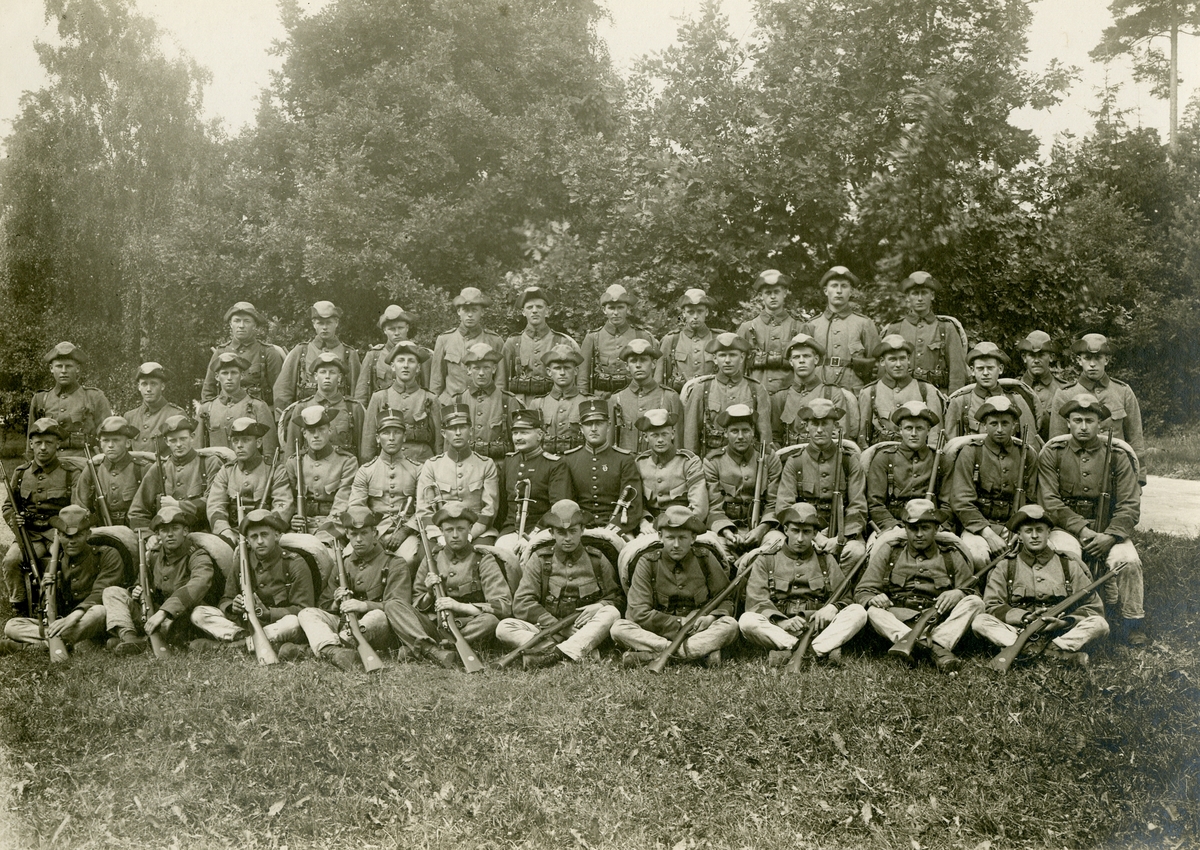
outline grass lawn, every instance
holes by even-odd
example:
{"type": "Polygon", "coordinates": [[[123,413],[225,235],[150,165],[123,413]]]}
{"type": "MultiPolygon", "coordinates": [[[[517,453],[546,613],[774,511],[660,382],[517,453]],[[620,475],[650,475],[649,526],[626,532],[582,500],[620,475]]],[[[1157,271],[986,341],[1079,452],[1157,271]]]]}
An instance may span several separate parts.
{"type": "Polygon", "coordinates": [[[846,668],[783,677],[746,649],[717,671],[675,666],[659,677],[606,662],[537,672],[489,672],[470,677],[424,665],[389,665],[379,676],[347,675],[316,661],[262,669],[249,657],[114,658],[103,654],[50,670],[45,656],[27,653],[1,658],[0,787],[8,796],[0,846],[305,848],[434,847],[670,848],[1178,847],[1200,843],[1200,586],[1194,581],[1200,542],[1149,534],[1138,538],[1147,569],[1148,607],[1159,640],[1142,654],[1112,644],[1097,650],[1087,671],[1035,664],[998,678],[982,665],[988,656],[972,642],[963,674],[947,679],[926,665],[908,671],[887,660],[873,637],[853,643],[846,668]]]}
{"type": "Polygon", "coordinates": [[[1179,430],[1168,434],[1147,438],[1148,457],[1147,461],[1150,473],[1164,477],[1200,480],[1200,434],[1193,430],[1179,430]]]}

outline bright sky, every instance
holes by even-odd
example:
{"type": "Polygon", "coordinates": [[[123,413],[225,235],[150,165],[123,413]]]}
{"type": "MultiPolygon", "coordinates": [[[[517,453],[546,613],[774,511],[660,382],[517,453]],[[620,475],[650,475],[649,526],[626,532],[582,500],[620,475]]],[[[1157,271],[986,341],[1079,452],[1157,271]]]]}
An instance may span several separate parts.
{"type": "MultiPolygon", "coordinates": [[[[269,71],[278,66],[278,59],[267,54],[273,40],[283,37],[275,0],[137,0],[141,10],[159,22],[169,40],[211,70],[214,79],[205,96],[207,115],[221,118],[231,133],[253,121],[258,92],[269,83],[269,71]]],[[[1042,69],[1052,57],[1081,68],[1083,75],[1063,104],[1047,111],[1014,114],[1013,122],[1034,130],[1047,145],[1058,132],[1086,133],[1093,122],[1087,111],[1096,107],[1098,89],[1104,84],[1105,70],[1086,56],[1110,20],[1107,0],[1040,0],[1034,3],[1035,18],[1030,37],[1030,68],[1042,69]]],[[[0,138],[7,136],[18,112],[21,93],[46,83],[32,45],[35,39],[52,40],[56,29],[44,21],[42,0],[0,0],[0,138]]],[[[677,18],[697,13],[703,0],[606,0],[612,19],[600,29],[618,69],[626,69],[644,53],[663,49],[674,41],[677,18]]],[[[1125,69],[1112,69],[1109,80],[1121,83],[1120,105],[1129,110],[1128,123],[1156,127],[1166,141],[1167,104],[1150,96],[1143,86],[1133,83],[1125,69]]],[[[1200,46],[1187,37],[1181,39],[1181,112],[1200,79],[1200,46]]],[[[722,0],[735,34],[746,39],[753,29],[753,0],[722,0]]],[[[325,0],[305,0],[305,7],[319,7],[325,0]]]]}

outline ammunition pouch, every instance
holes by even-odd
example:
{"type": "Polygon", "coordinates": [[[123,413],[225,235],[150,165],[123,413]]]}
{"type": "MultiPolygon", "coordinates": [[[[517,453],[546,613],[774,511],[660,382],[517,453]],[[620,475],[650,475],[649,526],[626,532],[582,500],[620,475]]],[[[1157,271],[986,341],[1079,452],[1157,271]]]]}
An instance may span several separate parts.
{"type": "Polygon", "coordinates": [[[1013,508],[1013,497],[1008,494],[996,497],[980,497],[975,500],[976,505],[985,519],[991,522],[1005,523],[1010,519],[1013,508]]]}
{"type": "MultiPolygon", "coordinates": [[[[818,609],[811,607],[812,601],[807,599],[794,597],[787,597],[780,594],[778,599],[772,600],[778,610],[788,617],[793,617],[799,614],[805,614],[818,609]]],[[[820,607],[820,603],[816,604],[820,607]]]]}
{"type": "Polygon", "coordinates": [[[546,438],[543,444],[544,451],[560,455],[568,451],[582,446],[584,442],[582,432],[578,425],[571,425],[568,433],[558,435],[552,438],[546,438]]]}
{"type": "Polygon", "coordinates": [[[761,350],[754,350],[749,358],[750,362],[749,367],[756,370],[767,369],[786,369],[790,370],[790,365],[784,358],[782,353],[778,352],[769,352],[761,350]]]}
{"type": "Polygon", "coordinates": [[[567,588],[559,597],[548,597],[545,601],[544,606],[551,615],[559,619],[574,613],[581,608],[599,601],[603,598],[603,593],[600,589],[594,593],[583,597],[579,596],[578,588],[567,588]]]}
{"type": "Polygon", "coordinates": [[[472,444],[472,450],[476,453],[494,460],[502,461],[511,450],[511,445],[508,440],[501,439],[499,440],[494,440],[484,443],[472,444]]]}
{"type": "Polygon", "coordinates": [[[310,521],[319,517],[326,517],[330,515],[333,504],[333,498],[317,498],[310,495],[306,495],[304,502],[305,515],[310,521]]]}
{"type": "Polygon", "coordinates": [[[703,605],[697,605],[697,601],[694,597],[686,596],[673,595],[668,597],[665,604],[660,603],[656,605],[656,610],[672,616],[686,616],[703,605]]]}
{"type": "Polygon", "coordinates": [[[529,396],[543,396],[548,394],[553,387],[553,383],[549,377],[544,375],[522,374],[524,375],[508,378],[508,391],[517,394],[529,396]]]}
{"type": "Polygon", "coordinates": [[[949,383],[947,369],[940,365],[933,369],[929,369],[913,368],[913,377],[917,380],[926,382],[932,384],[940,389],[944,390],[948,389],[949,383]]]}
{"type": "Polygon", "coordinates": [[[631,377],[623,364],[619,366],[607,366],[597,363],[593,371],[591,383],[593,392],[605,392],[616,393],[626,388],[631,383],[631,377]]]}
{"type": "Polygon", "coordinates": [[[405,438],[405,443],[419,443],[431,446],[435,444],[435,434],[431,418],[428,415],[410,423],[406,429],[405,438]]]}
{"type": "Polygon", "coordinates": [[[732,522],[746,522],[750,519],[752,512],[752,499],[745,497],[735,497],[725,496],[724,513],[732,522]]]}
{"type": "Polygon", "coordinates": [[[1084,519],[1091,520],[1096,519],[1098,499],[1083,497],[1064,497],[1062,500],[1064,504],[1084,519]]]}

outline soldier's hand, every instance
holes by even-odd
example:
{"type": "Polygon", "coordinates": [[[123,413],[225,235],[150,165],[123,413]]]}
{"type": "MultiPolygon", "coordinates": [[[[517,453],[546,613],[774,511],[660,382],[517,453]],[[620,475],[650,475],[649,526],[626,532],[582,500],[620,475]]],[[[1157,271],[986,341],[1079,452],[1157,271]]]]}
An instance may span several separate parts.
{"type": "Polygon", "coordinates": [[[141,584],[135,584],[130,590],[130,596],[133,601],[140,601],[143,595],[143,590],[141,584]]]}
{"type": "Polygon", "coordinates": [[[944,615],[951,611],[966,595],[964,591],[957,589],[952,589],[943,592],[938,596],[935,605],[938,613],[944,615]]]}
{"type": "Polygon", "coordinates": [[[349,588],[338,586],[333,593],[333,600],[335,603],[339,603],[348,597],[352,596],[352,592],[349,588]]]}
{"type": "Polygon", "coordinates": [[[740,544],[739,535],[732,529],[727,528],[721,531],[721,538],[731,547],[735,548],[740,544]]]}
{"type": "Polygon", "coordinates": [[[230,609],[237,614],[244,614],[246,610],[245,600],[243,594],[239,593],[231,600],[230,609]]]}
{"type": "Polygon", "coordinates": [[[980,535],[984,539],[988,546],[990,554],[994,555],[1004,551],[1007,547],[1006,541],[990,527],[985,527],[980,535]]]}
{"type": "Polygon", "coordinates": [[[805,618],[801,615],[797,615],[783,621],[778,625],[787,633],[798,637],[803,633],[806,627],[806,623],[805,618]]]}
{"type": "Polygon", "coordinates": [[[697,618],[694,623],[691,630],[692,633],[698,633],[703,631],[712,625],[715,621],[716,617],[710,614],[697,618]]]}
{"type": "Polygon", "coordinates": [[[395,552],[405,540],[408,535],[408,529],[403,526],[400,526],[385,536],[384,541],[385,549],[390,552],[395,552]]]}
{"type": "Polygon", "coordinates": [[[1088,555],[1094,558],[1100,558],[1106,556],[1116,543],[1116,538],[1112,535],[1105,533],[1096,533],[1089,539],[1082,544],[1083,551],[1088,555]]]}
{"type": "Polygon", "coordinates": [[[75,626],[83,617],[83,611],[77,609],[66,616],[58,619],[47,628],[46,632],[48,637],[56,637],[75,626]]]}
{"type": "Polygon", "coordinates": [[[892,602],[886,593],[880,593],[870,598],[867,602],[866,607],[873,607],[887,610],[885,609],[892,607],[892,602]]]}
{"type": "Polygon", "coordinates": [[[148,554],[156,553],[160,548],[160,540],[157,534],[152,534],[147,539],[146,546],[148,554]]]}
{"type": "Polygon", "coordinates": [[[818,631],[825,629],[833,620],[837,614],[837,609],[833,604],[828,604],[811,615],[818,631]]]}
{"type": "Polygon", "coordinates": [[[307,519],[297,516],[293,516],[290,523],[291,531],[299,533],[307,533],[307,519]]]}
{"type": "Polygon", "coordinates": [[[341,600],[339,610],[344,614],[350,614],[361,615],[367,613],[369,609],[365,601],[351,597],[348,597],[341,600]]]}
{"type": "Polygon", "coordinates": [[[426,590],[433,591],[434,589],[442,584],[442,578],[439,574],[432,572],[428,572],[425,578],[425,584],[426,590]]]}
{"type": "Polygon", "coordinates": [[[1048,617],[1043,614],[1041,618],[1045,625],[1045,629],[1053,631],[1065,629],[1071,624],[1068,620],[1057,617],[1048,617]]]}
{"type": "Polygon", "coordinates": [[[579,628],[591,621],[599,612],[605,603],[601,601],[584,606],[577,611],[576,627],[579,628]]]}
{"type": "Polygon", "coordinates": [[[166,612],[160,609],[147,620],[144,625],[144,630],[147,635],[154,633],[168,618],[166,612]]]}

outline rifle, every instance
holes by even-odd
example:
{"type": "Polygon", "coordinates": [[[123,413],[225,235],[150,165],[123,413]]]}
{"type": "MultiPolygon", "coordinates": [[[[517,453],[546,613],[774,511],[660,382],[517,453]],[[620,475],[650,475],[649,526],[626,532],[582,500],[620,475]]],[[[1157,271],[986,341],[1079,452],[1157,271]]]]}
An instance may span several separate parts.
{"type": "MultiPolygon", "coordinates": [[[[259,509],[266,509],[268,501],[271,497],[274,476],[277,467],[280,451],[277,449],[273,454],[271,462],[269,466],[267,479],[263,494],[260,498],[257,507],[259,509]]],[[[298,456],[297,460],[298,474],[301,467],[298,456]]]]}
{"type": "MultiPolygon", "coordinates": [[[[344,616],[357,645],[358,653],[366,672],[373,672],[385,666],[362,632],[357,614],[346,612],[344,616]]],[[[334,545],[333,550],[338,570],[340,587],[346,594],[344,598],[352,596],[341,545],[334,545]]]]}
{"type": "Polygon", "coordinates": [[[1027,429],[1022,427],[1020,437],[1022,445],[1019,456],[1018,477],[1016,490],[1014,496],[1012,509],[1014,513],[1022,508],[1026,504],[1025,470],[1028,444],[1027,429]]]}
{"type": "Polygon", "coordinates": [[[1111,462],[1113,446],[1113,432],[1110,428],[1107,432],[1108,438],[1106,444],[1104,461],[1102,469],[1103,479],[1103,488],[1096,504],[1095,533],[1104,533],[1109,523],[1110,519],[1112,492],[1112,469],[1111,462]]]}
{"type": "Polygon", "coordinates": [[[196,421],[203,425],[201,444],[201,448],[209,448],[211,441],[211,421],[208,412],[204,410],[202,401],[193,400],[193,410],[195,415],[196,421]]]}
{"type": "Polygon", "coordinates": [[[930,476],[925,496],[927,500],[937,503],[936,492],[936,487],[940,464],[944,451],[946,438],[944,429],[939,432],[935,450],[933,465],[930,476]]]}
{"type": "Polygon", "coordinates": [[[99,514],[104,525],[109,526],[113,525],[110,507],[99,476],[92,452],[85,444],[84,450],[87,467],[91,475],[96,490],[95,497],[99,514]]]}
{"type": "Polygon", "coordinates": [[[844,473],[844,446],[842,440],[842,432],[839,430],[835,432],[836,449],[834,458],[835,464],[831,507],[830,536],[836,536],[837,543],[835,554],[840,555],[846,542],[846,535],[844,530],[845,520],[845,497],[843,481],[844,473]]]}
{"type": "Polygon", "coordinates": [[[398,514],[395,515],[394,524],[390,526],[383,546],[390,552],[395,552],[399,544],[392,545],[393,535],[397,534],[404,525],[404,522],[409,510],[413,503],[414,497],[410,495],[406,499],[404,504],[398,514]]]}
{"type": "Polygon", "coordinates": [[[28,569],[23,571],[26,593],[27,612],[32,616],[34,612],[33,589],[33,580],[41,581],[36,552],[24,524],[24,518],[20,511],[6,470],[0,460],[0,476],[3,480],[5,491],[4,495],[13,510],[15,534],[28,569]]]}
{"type": "Polygon", "coordinates": [[[1058,618],[1061,614],[1066,613],[1095,590],[1120,572],[1124,565],[1118,564],[1086,586],[1040,614],[1023,629],[1013,644],[1000,652],[988,665],[992,669],[1002,674],[1006,673],[1028,642],[1037,639],[1047,624],[1047,619],[1058,618]]]}
{"type": "Polygon", "coordinates": [[[757,460],[749,529],[751,531],[755,530],[761,522],[764,481],[766,470],[767,443],[760,439],[760,446],[757,460]]]}
{"type": "Polygon", "coordinates": [[[238,549],[240,580],[246,620],[251,628],[254,651],[260,665],[269,665],[277,663],[278,659],[275,651],[266,635],[256,609],[256,598],[253,590],[245,535],[240,531],[245,514],[245,509],[241,493],[237,497],[238,525],[238,549]]]}
{"type": "MultiPolygon", "coordinates": [[[[155,453],[156,464],[160,477],[160,482],[162,491],[159,495],[156,510],[162,507],[164,497],[167,495],[167,485],[164,466],[162,453],[158,451],[159,447],[156,440],[155,453]]],[[[203,462],[201,468],[203,469],[203,462]]]]}
{"type": "Polygon", "coordinates": [[[305,504],[306,498],[306,489],[303,470],[301,447],[301,439],[298,435],[294,441],[294,457],[296,461],[297,487],[297,516],[300,520],[306,533],[308,528],[305,504]]]}
{"type": "Polygon", "coordinates": [[[646,667],[652,673],[662,673],[669,660],[679,649],[687,638],[696,621],[703,616],[707,616],[742,586],[749,577],[754,559],[749,558],[746,564],[728,586],[706,603],[702,608],[693,610],[684,621],[671,643],[646,667]]]}
{"type": "Polygon", "coordinates": [[[626,485],[615,505],[606,528],[617,533],[623,533],[622,524],[628,521],[628,509],[631,505],[636,495],[636,489],[631,485],[626,485]]]}
{"type": "MultiPolygon", "coordinates": [[[[41,584],[42,603],[45,615],[45,624],[44,628],[48,629],[58,619],[57,610],[57,592],[55,587],[60,569],[61,542],[57,530],[50,548],[50,561],[41,584]]],[[[46,639],[52,663],[62,663],[68,660],[67,648],[61,637],[47,635],[46,639]]]]}
{"type": "Polygon", "coordinates": [[[574,612],[541,629],[527,641],[500,658],[497,662],[498,668],[505,669],[525,654],[531,651],[542,642],[560,633],[577,619],[578,612],[574,612]]]}
{"type": "MultiPolygon", "coordinates": [[[[802,668],[804,659],[813,639],[816,635],[816,624],[814,619],[810,616],[804,632],[799,639],[785,669],[788,672],[799,672],[802,668]]],[[[851,588],[854,580],[867,560],[867,551],[863,554],[849,570],[842,581],[827,600],[827,604],[837,603],[851,588]]]]}
{"type": "MultiPolygon", "coordinates": [[[[153,604],[152,589],[147,560],[147,554],[145,536],[145,529],[137,529],[135,532],[138,546],[139,568],[139,582],[142,592],[140,603],[142,607],[143,617],[143,622],[148,621],[155,613],[153,604]]],[[[157,658],[169,657],[170,653],[162,634],[157,630],[147,633],[153,654],[157,658]]]]}
{"type": "Polygon", "coordinates": [[[527,521],[532,489],[532,481],[529,479],[524,479],[516,483],[516,490],[519,502],[518,521],[518,542],[525,541],[525,529],[527,521]],[[521,498],[520,493],[522,484],[524,484],[525,495],[521,498]]]}
{"type": "MultiPolygon", "coordinates": [[[[478,658],[462,633],[452,613],[444,610],[439,617],[442,628],[448,630],[454,638],[456,650],[467,673],[482,672],[486,667],[478,658]]],[[[435,559],[424,523],[418,523],[420,537],[430,576],[438,576],[435,559]]],[[[447,595],[440,582],[433,586],[434,599],[439,599],[447,595]]],[[[440,498],[434,498],[433,503],[436,512],[440,498]]]]}

